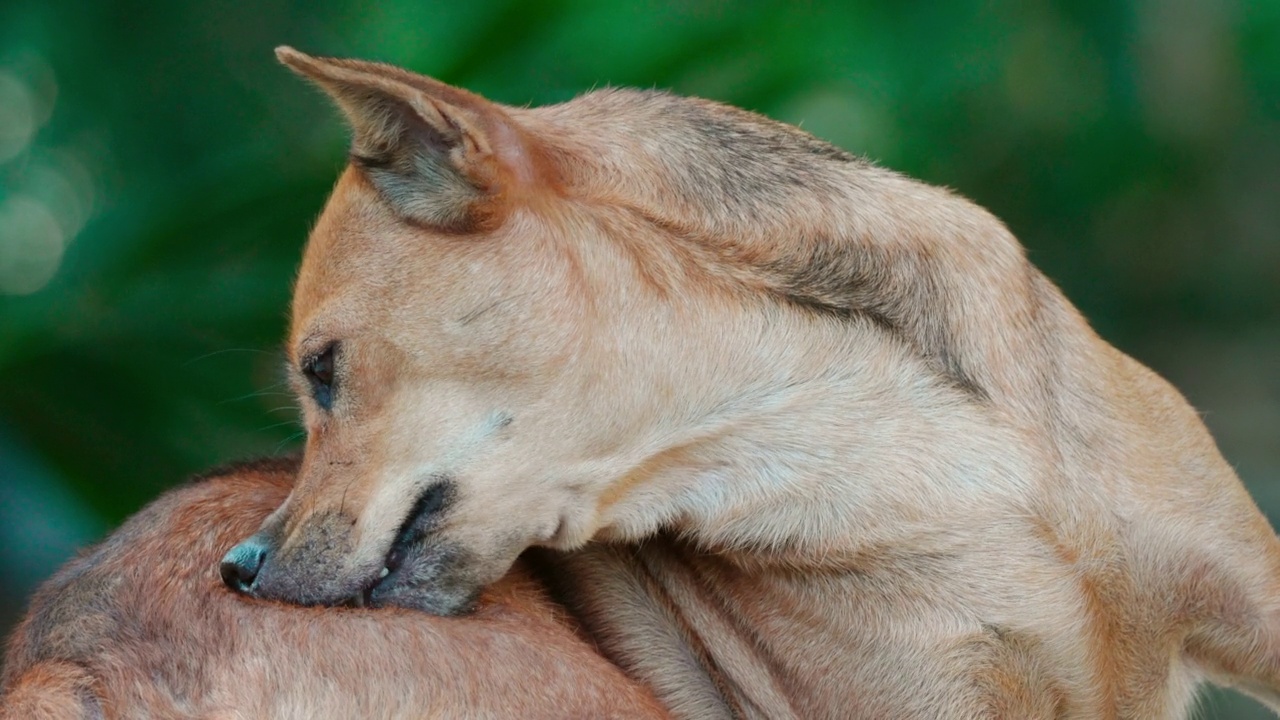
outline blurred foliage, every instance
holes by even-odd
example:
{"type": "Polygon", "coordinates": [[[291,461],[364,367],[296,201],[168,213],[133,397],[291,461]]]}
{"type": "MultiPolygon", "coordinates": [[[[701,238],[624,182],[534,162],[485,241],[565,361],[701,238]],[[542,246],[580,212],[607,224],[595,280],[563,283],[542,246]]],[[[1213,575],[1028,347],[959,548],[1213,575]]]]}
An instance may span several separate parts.
{"type": "MultiPolygon", "coordinates": [[[[648,2],[467,0],[190,2],[7,0],[0,7],[0,501],[0,629],[9,626],[25,594],[78,544],[90,540],[186,474],[231,458],[284,451],[298,441],[293,402],[281,383],[281,352],[291,277],[307,230],[343,160],[343,128],[321,97],[276,66],[270,49],[283,42],[319,54],[357,56],[394,62],[513,104],[556,102],[604,84],[666,87],[759,110],[925,180],[954,187],[1002,216],[1105,337],[1169,377],[1202,409],[1226,453],[1274,520],[1280,512],[1280,2],[1216,0],[857,2],[648,2]]],[[[1206,702],[1209,717],[1254,717],[1245,703],[1221,694],[1206,702]]]]}

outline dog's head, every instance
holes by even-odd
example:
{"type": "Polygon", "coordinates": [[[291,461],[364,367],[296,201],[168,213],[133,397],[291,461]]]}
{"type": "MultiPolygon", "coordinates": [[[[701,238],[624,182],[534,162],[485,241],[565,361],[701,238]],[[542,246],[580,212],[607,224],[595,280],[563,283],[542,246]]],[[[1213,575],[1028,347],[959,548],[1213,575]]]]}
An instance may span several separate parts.
{"type": "Polygon", "coordinates": [[[723,235],[769,231],[774,205],[817,223],[820,206],[807,199],[814,163],[853,164],[852,158],[795,130],[732,108],[655,93],[604,90],[563,105],[535,109],[507,107],[398,68],[365,62],[313,58],[284,47],[278,57],[337,101],[353,130],[352,156],[311,236],[297,280],[288,348],[291,375],[304,410],[308,442],[297,488],[255,536],[230,551],[222,568],[228,583],[264,597],[323,604],[356,601],[413,606],[444,614],[462,611],[480,587],[500,576],[523,549],[536,544],[568,550],[605,531],[617,537],[637,537],[678,518],[679,482],[656,489],[644,481],[656,473],[680,475],[706,462],[687,450],[693,437],[721,432],[730,404],[751,401],[707,392],[737,382],[778,383],[779,375],[750,350],[766,330],[783,334],[796,317],[765,307],[743,314],[760,275],[740,271],[746,263],[784,273],[786,258],[754,257],[697,236],[717,226],[723,235]]]}
{"type": "Polygon", "coordinates": [[[311,236],[296,284],[288,349],[293,383],[301,401],[309,439],[297,489],[254,537],[232,550],[223,566],[229,581],[262,596],[323,605],[350,599],[418,607],[444,614],[464,609],[481,586],[501,576],[521,550],[536,542],[579,542],[593,532],[590,515],[573,502],[586,470],[574,467],[569,478],[555,471],[591,460],[574,454],[590,428],[571,413],[565,397],[580,395],[581,329],[586,300],[571,258],[557,244],[563,229],[546,220],[539,206],[554,204],[556,178],[543,150],[504,108],[461,90],[389,66],[313,58],[282,47],[279,59],[317,84],[336,101],[353,128],[351,160],[311,236]]]}

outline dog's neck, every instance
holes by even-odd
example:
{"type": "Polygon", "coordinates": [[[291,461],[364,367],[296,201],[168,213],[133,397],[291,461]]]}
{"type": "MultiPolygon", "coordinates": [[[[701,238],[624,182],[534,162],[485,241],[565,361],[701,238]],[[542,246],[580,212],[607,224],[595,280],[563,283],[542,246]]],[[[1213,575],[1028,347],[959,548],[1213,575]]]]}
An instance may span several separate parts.
{"type": "Polygon", "coordinates": [[[1025,480],[1033,476],[1021,437],[1000,410],[935,375],[897,341],[869,322],[853,333],[830,331],[830,323],[796,311],[793,317],[760,318],[750,326],[711,319],[720,329],[707,328],[705,347],[696,352],[703,372],[686,373],[681,402],[692,410],[676,430],[651,438],[626,483],[635,488],[612,507],[602,538],[636,540],[668,527],[707,547],[781,554],[796,562],[815,557],[832,560],[881,543],[922,542],[946,537],[958,517],[969,524],[976,514],[1006,511],[1026,494],[1025,480]],[[689,377],[708,379],[704,388],[688,384],[689,377]],[[834,366],[821,358],[841,358],[834,366]]]}

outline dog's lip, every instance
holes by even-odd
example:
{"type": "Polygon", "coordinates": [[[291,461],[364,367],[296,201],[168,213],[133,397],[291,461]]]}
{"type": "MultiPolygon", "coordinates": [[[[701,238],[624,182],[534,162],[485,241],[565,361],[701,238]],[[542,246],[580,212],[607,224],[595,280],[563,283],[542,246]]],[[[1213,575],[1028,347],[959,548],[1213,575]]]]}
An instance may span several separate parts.
{"type": "Polygon", "coordinates": [[[350,597],[344,605],[351,607],[368,607],[373,605],[372,596],[375,590],[390,576],[393,571],[388,567],[384,565],[378,575],[371,580],[365,583],[363,587],[350,597]]]}
{"type": "Polygon", "coordinates": [[[382,568],[376,576],[369,581],[356,593],[348,600],[347,604],[353,607],[364,607],[372,605],[372,596],[375,590],[379,587],[394,573],[403,565],[406,552],[402,544],[398,541],[392,544],[384,560],[382,568]]]}

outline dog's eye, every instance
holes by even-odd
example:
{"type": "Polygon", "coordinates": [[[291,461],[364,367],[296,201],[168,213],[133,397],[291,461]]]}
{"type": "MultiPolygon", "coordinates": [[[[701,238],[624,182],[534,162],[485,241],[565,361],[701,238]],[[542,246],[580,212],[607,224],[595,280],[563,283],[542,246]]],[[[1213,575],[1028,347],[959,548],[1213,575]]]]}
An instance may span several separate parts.
{"type": "Polygon", "coordinates": [[[330,345],[321,352],[308,360],[302,370],[312,385],[313,395],[317,403],[326,409],[330,408],[332,401],[334,377],[334,345],[330,345]]]}

